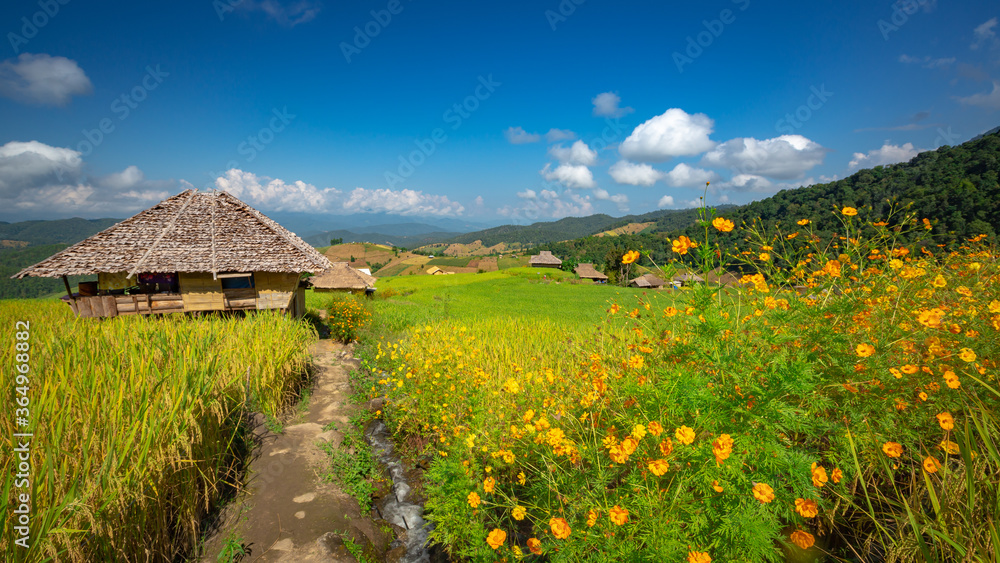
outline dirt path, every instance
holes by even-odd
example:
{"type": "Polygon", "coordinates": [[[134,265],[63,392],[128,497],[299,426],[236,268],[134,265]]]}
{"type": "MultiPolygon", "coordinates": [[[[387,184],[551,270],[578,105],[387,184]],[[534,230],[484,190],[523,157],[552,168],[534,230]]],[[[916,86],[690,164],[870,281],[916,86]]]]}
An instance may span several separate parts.
{"type": "Polygon", "coordinates": [[[360,408],[348,402],[350,391],[348,372],[359,364],[351,355],[351,347],[321,339],[312,347],[315,383],[306,411],[294,417],[280,434],[273,434],[260,423],[255,431],[260,444],[250,465],[246,489],[224,509],[216,532],[205,542],[201,561],[286,562],[326,562],[357,561],[346,549],[344,537],[351,544],[363,546],[386,546],[392,539],[361,514],[356,501],[324,478],[329,469],[329,458],[318,444],[325,441],[339,447],[344,435],[336,429],[327,430],[331,422],[346,429],[349,417],[360,408]],[[249,555],[220,559],[220,553],[239,544],[249,549],[249,555]]]}

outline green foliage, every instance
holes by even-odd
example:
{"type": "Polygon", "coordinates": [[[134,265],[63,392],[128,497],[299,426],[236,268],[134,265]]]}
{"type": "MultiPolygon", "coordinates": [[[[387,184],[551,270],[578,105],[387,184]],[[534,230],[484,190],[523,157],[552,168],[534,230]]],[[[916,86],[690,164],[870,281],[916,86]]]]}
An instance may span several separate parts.
{"type": "MultiPolygon", "coordinates": [[[[50,278],[28,277],[19,280],[10,278],[24,268],[35,264],[65,248],[66,244],[48,244],[39,246],[30,246],[23,248],[0,248],[0,299],[25,299],[57,295],[65,295],[65,286],[60,278],[50,278]]],[[[68,280],[72,289],[81,281],[89,279],[94,280],[95,276],[70,276],[68,280]]]]}
{"type": "Polygon", "coordinates": [[[363,302],[361,298],[352,294],[338,294],[329,306],[327,314],[327,324],[330,329],[332,338],[345,342],[350,342],[356,339],[359,331],[367,324],[371,316],[368,303],[363,302]]]}
{"type": "MultiPolygon", "coordinates": [[[[329,481],[336,482],[349,494],[356,499],[363,512],[369,511],[376,489],[375,485],[380,475],[378,466],[370,447],[364,439],[362,425],[365,418],[351,420],[345,432],[342,442],[336,446],[330,442],[323,442],[318,445],[329,455],[331,466],[330,473],[325,477],[329,481]]],[[[335,422],[330,424],[335,428],[335,422]]]]}
{"type": "Polygon", "coordinates": [[[218,555],[217,560],[218,563],[239,563],[251,555],[251,548],[241,536],[230,535],[225,539],[222,549],[218,555]]]}
{"type": "Polygon", "coordinates": [[[440,266],[463,267],[467,267],[472,258],[471,256],[466,256],[462,257],[456,256],[437,256],[426,263],[426,266],[440,266]]]}

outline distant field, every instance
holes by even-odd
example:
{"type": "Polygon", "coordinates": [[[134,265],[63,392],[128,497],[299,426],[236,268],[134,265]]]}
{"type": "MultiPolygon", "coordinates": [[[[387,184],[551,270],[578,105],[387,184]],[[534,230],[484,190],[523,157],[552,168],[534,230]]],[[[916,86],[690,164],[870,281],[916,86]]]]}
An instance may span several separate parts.
{"type": "Polygon", "coordinates": [[[529,257],[525,256],[511,257],[506,256],[498,259],[498,268],[501,270],[518,267],[524,267],[528,265],[529,257]]]}
{"type": "Polygon", "coordinates": [[[460,267],[462,268],[467,267],[472,258],[469,256],[444,256],[442,257],[436,257],[430,260],[425,264],[428,266],[447,266],[460,267]]]}

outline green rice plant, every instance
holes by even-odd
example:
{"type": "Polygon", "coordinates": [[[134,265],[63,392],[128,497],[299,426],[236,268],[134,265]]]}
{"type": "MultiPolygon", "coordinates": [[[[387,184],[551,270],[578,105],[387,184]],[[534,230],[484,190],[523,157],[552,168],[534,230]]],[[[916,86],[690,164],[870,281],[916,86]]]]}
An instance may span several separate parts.
{"type": "Polygon", "coordinates": [[[191,318],[180,315],[157,317],[124,316],[102,320],[77,318],[59,301],[0,301],[0,323],[7,337],[0,351],[0,381],[5,389],[14,389],[15,322],[28,320],[30,424],[26,427],[15,426],[14,416],[3,416],[0,426],[7,442],[15,432],[32,432],[30,459],[31,477],[28,488],[14,483],[14,457],[0,457],[3,512],[9,514],[18,493],[29,493],[32,516],[30,550],[14,546],[13,519],[4,519],[0,548],[13,561],[127,561],[175,559],[191,551],[197,542],[200,522],[210,509],[221,488],[234,486],[243,460],[239,458],[247,411],[252,405],[269,415],[277,415],[296,395],[307,367],[306,345],[316,337],[310,326],[278,313],[262,312],[241,318],[214,316],[191,318]]]}

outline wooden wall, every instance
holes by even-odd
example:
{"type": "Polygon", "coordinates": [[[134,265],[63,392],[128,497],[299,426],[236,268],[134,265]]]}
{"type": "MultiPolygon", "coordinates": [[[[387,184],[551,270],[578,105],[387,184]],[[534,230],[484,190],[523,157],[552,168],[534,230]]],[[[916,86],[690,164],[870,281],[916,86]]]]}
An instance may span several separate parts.
{"type": "Polygon", "coordinates": [[[225,300],[220,279],[213,279],[212,273],[205,273],[179,273],[179,288],[186,312],[187,311],[225,310],[225,300]]]}
{"type": "Polygon", "coordinates": [[[255,272],[254,277],[257,294],[257,309],[288,309],[299,283],[299,274],[260,272],[255,272]]]}

